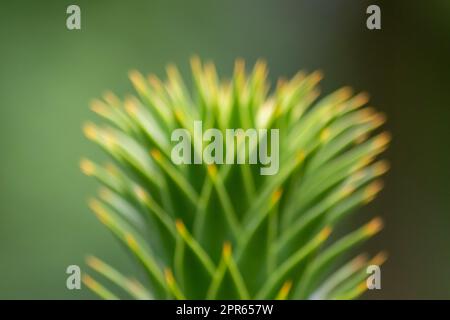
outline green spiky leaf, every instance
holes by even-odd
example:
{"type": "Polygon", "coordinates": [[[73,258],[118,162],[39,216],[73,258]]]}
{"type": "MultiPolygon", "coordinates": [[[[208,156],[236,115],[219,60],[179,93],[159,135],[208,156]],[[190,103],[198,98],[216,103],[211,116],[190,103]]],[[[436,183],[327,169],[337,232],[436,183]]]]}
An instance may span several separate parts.
{"type": "MultiPolygon", "coordinates": [[[[248,75],[243,61],[237,60],[232,80],[220,80],[212,63],[202,64],[198,58],[192,58],[193,89],[189,90],[174,65],[167,68],[167,79],[163,82],[153,75],[146,78],[136,70],[129,73],[138,96],[121,99],[110,93],[92,103],[92,110],[104,119],[102,126],[88,123],[84,129],[85,135],[108,153],[115,163],[102,166],[85,159],[81,163],[82,172],[98,180],[104,187],[90,206],[100,220],[127,248],[146,271],[149,283],[139,284],[98,259],[90,257],[87,262],[91,268],[131,297],[139,299],[253,299],[339,299],[356,298],[364,292],[365,268],[370,264],[383,262],[386,256],[382,253],[369,261],[363,256],[351,259],[354,248],[381,230],[382,222],[378,217],[356,230],[327,237],[346,217],[373,199],[383,186],[379,178],[389,169],[386,161],[376,159],[389,145],[390,135],[379,130],[385,120],[383,115],[366,106],[368,98],[366,93],[353,94],[351,89],[343,88],[319,99],[318,83],[322,77],[320,71],[307,74],[300,72],[288,81],[281,81],[271,90],[268,82],[266,65],[259,60],[248,75]],[[273,175],[260,175],[261,164],[214,164],[176,165],[171,160],[173,129],[182,128],[192,136],[192,154],[201,158],[203,154],[203,148],[195,143],[194,121],[202,121],[203,129],[216,128],[224,133],[226,129],[279,129],[279,171],[273,175]]],[[[261,139],[248,141],[237,137],[234,150],[244,150],[247,161],[262,145],[261,139]]],[[[108,299],[119,298],[114,293],[86,274],[83,282],[101,297],[108,299]]]]}

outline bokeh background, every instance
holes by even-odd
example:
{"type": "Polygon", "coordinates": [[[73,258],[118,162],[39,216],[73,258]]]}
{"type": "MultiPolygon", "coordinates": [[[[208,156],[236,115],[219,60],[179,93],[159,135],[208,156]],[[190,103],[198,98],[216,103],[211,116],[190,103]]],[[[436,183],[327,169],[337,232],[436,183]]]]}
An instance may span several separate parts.
{"type": "Polygon", "coordinates": [[[100,159],[105,156],[82,136],[81,125],[93,117],[88,108],[89,101],[109,89],[121,95],[133,92],[126,73],[133,68],[162,76],[167,63],[174,62],[187,74],[189,57],[193,54],[216,61],[222,74],[231,75],[234,58],[241,57],[252,63],[261,56],[269,63],[273,83],[280,76],[292,76],[298,69],[323,70],[326,76],[321,88],[325,93],[344,85],[370,92],[373,105],[388,115],[387,127],[395,137],[387,156],[393,166],[386,180],[386,187],[376,201],[362,211],[362,215],[381,214],[386,222],[386,229],[369,244],[368,249],[385,248],[391,256],[382,269],[382,290],[368,292],[363,298],[440,299],[450,298],[450,49],[450,1],[413,1],[236,0],[66,1],[1,1],[0,11],[0,298],[48,299],[52,298],[71,299],[96,298],[87,289],[70,291],[65,288],[66,267],[72,263],[84,267],[85,254],[94,253],[129,274],[137,269],[119,245],[87,209],[86,199],[96,191],[96,182],[82,175],[78,167],[79,159],[85,155],[100,159]],[[382,11],[382,30],[370,31],[365,28],[366,9],[369,4],[379,4],[382,11]],[[81,6],[82,31],[68,31],[65,25],[66,9],[70,3],[81,6]]]}

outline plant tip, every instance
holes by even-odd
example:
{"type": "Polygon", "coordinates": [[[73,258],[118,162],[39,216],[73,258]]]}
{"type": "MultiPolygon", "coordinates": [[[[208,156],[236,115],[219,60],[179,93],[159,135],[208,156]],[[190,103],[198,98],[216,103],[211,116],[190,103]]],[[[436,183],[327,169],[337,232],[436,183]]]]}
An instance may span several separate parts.
{"type": "Polygon", "coordinates": [[[86,159],[82,159],[80,162],[80,166],[81,170],[85,175],[90,176],[94,174],[95,170],[95,165],[90,160],[86,159]]]}
{"type": "Polygon", "coordinates": [[[381,218],[379,217],[377,217],[373,219],[366,225],[365,229],[368,235],[373,235],[379,232],[383,227],[383,222],[381,218]]]}

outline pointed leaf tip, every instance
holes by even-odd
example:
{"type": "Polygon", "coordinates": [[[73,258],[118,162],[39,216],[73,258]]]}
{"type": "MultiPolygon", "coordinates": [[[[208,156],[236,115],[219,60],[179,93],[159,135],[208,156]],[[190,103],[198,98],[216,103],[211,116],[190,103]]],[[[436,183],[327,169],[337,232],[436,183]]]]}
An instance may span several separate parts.
{"type": "Polygon", "coordinates": [[[379,232],[383,227],[383,220],[379,217],[377,217],[373,219],[366,225],[365,230],[368,235],[373,235],[379,232]]]}
{"type": "Polygon", "coordinates": [[[81,170],[85,175],[90,176],[94,174],[95,170],[95,165],[90,160],[86,159],[82,159],[80,162],[80,166],[81,170]]]}

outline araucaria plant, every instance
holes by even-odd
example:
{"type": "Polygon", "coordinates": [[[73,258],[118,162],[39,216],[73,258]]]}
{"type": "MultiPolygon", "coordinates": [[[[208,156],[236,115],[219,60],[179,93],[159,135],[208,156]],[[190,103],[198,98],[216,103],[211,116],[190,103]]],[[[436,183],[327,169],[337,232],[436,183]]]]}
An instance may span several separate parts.
{"type": "MultiPolygon", "coordinates": [[[[387,147],[391,136],[379,130],[385,117],[367,105],[368,97],[366,93],[353,94],[351,88],[344,87],[320,99],[317,85],[322,76],[320,72],[299,73],[289,80],[280,80],[272,90],[268,84],[266,64],[258,61],[248,75],[242,60],[237,60],[231,81],[219,79],[213,64],[195,58],[191,60],[193,89],[189,90],[174,66],[167,67],[167,78],[164,82],[152,75],[146,78],[134,70],[129,75],[138,95],[120,99],[111,93],[92,103],[92,110],[108,121],[105,125],[85,124],[85,135],[104,149],[115,161],[103,166],[88,160],[81,160],[82,172],[97,179],[104,185],[96,199],[90,200],[89,205],[99,219],[126,247],[141,265],[147,276],[146,281],[141,283],[122,274],[97,258],[88,257],[87,264],[103,278],[119,287],[112,291],[85,273],[83,283],[104,298],[130,297],[144,299],[349,299],[359,297],[366,289],[367,266],[383,264],[385,254],[351,256],[355,248],[382,229],[381,218],[376,218],[354,230],[346,232],[342,222],[350,214],[373,199],[383,186],[379,179],[388,169],[387,163],[376,159],[387,147]],[[250,161],[261,148],[266,148],[267,156],[278,157],[278,168],[270,174],[263,175],[260,170],[270,165],[261,161],[250,161]],[[175,150],[181,136],[172,134],[182,128],[190,150],[175,150]],[[172,160],[178,152],[189,153],[199,161],[192,163],[172,160]],[[215,161],[220,143],[224,143],[229,162],[215,161]],[[216,129],[214,134],[200,136],[193,126],[200,121],[203,130],[216,129]],[[232,139],[217,139],[229,129],[235,129],[232,139]],[[277,130],[277,142],[273,142],[269,130],[277,130]],[[248,129],[263,133],[254,138],[248,129]]],[[[190,159],[184,154],[180,154],[181,159],[190,159]]]]}

